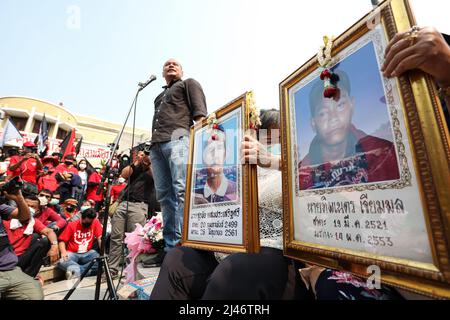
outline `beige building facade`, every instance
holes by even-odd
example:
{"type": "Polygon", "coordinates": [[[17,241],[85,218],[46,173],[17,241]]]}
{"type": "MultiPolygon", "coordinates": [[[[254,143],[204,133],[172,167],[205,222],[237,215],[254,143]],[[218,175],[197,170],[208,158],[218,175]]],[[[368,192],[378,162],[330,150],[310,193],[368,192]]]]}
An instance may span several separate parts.
{"type": "MultiPolygon", "coordinates": [[[[61,103],[57,105],[46,101],[32,98],[11,96],[9,97],[0,97],[0,109],[1,113],[0,126],[0,132],[2,132],[9,118],[23,136],[23,142],[30,140],[33,141],[39,132],[40,125],[45,114],[49,130],[50,151],[55,152],[59,151],[59,144],[73,128],[76,132],[76,140],[83,138],[80,152],[78,157],[85,157],[96,166],[103,160],[107,160],[110,152],[108,145],[115,141],[122,128],[123,124],[113,122],[84,115],[75,114],[61,103]]],[[[126,127],[119,143],[119,152],[124,152],[129,153],[131,146],[133,132],[131,127],[126,127]]],[[[134,143],[136,145],[150,140],[150,129],[135,128],[134,143]]],[[[16,142],[20,145],[20,141],[16,142]]]]}

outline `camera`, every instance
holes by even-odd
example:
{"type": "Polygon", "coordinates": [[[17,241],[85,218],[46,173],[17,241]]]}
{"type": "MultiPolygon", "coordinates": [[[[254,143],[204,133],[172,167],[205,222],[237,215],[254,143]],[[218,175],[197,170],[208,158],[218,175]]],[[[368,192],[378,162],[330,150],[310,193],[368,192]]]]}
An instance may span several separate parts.
{"type": "Polygon", "coordinates": [[[119,172],[123,172],[121,171],[126,167],[130,165],[131,161],[130,157],[126,154],[124,154],[120,157],[119,162],[119,172]]]}
{"type": "Polygon", "coordinates": [[[150,153],[150,149],[152,145],[150,141],[146,141],[148,142],[145,142],[142,150],[143,150],[146,155],[149,155],[150,153]]]}
{"type": "Polygon", "coordinates": [[[118,177],[120,173],[118,168],[111,168],[108,174],[108,179],[110,180],[114,180],[118,177]]]}
{"type": "Polygon", "coordinates": [[[0,192],[2,192],[6,191],[8,193],[13,193],[22,188],[23,184],[23,183],[17,175],[16,177],[15,177],[6,183],[1,186],[0,187],[0,192]]]}
{"type": "Polygon", "coordinates": [[[21,179],[19,177],[15,177],[6,183],[0,186],[0,204],[4,204],[8,202],[8,200],[3,194],[4,190],[5,191],[10,194],[14,194],[16,191],[21,189],[23,184],[19,179],[21,179]]]}

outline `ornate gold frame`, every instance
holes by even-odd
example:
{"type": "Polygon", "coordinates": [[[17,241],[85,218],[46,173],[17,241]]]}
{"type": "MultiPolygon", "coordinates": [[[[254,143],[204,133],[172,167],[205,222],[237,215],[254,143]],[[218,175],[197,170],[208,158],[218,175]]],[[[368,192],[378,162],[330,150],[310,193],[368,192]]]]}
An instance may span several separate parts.
{"type": "MultiPolygon", "coordinates": [[[[422,263],[332,247],[294,241],[293,207],[292,202],[294,191],[291,187],[294,174],[291,169],[294,156],[291,152],[291,134],[289,89],[319,67],[317,58],[313,57],[280,84],[281,125],[284,221],[284,255],[309,263],[348,271],[359,276],[368,277],[367,265],[378,265],[381,270],[381,279],[383,283],[432,297],[443,298],[450,298],[450,166],[449,133],[438,97],[434,82],[429,76],[419,71],[414,71],[400,77],[397,80],[405,122],[413,158],[414,168],[418,181],[433,258],[433,264],[422,263]]],[[[410,29],[415,22],[408,0],[385,0],[378,8],[381,13],[381,23],[388,39],[392,39],[395,34],[410,29]]],[[[372,16],[376,9],[355,24],[335,40],[333,55],[345,49],[369,31],[367,20],[372,16]]]]}
{"type": "MultiPolygon", "coordinates": [[[[207,125],[207,118],[201,122],[191,127],[190,134],[190,142],[189,161],[187,167],[187,173],[185,203],[183,228],[182,239],[182,245],[188,247],[205,250],[230,253],[241,252],[254,253],[259,251],[259,229],[258,206],[257,172],[256,165],[242,164],[242,181],[243,227],[243,245],[235,245],[203,241],[198,241],[188,240],[189,212],[191,197],[190,192],[193,180],[194,142],[196,132],[207,125]]],[[[247,92],[227,104],[215,112],[217,120],[238,108],[242,108],[242,116],[243,132],[245,133],[250,128],[250,120],[248,107],[250,100],[253,97],[252,92],[247,92]]]]}

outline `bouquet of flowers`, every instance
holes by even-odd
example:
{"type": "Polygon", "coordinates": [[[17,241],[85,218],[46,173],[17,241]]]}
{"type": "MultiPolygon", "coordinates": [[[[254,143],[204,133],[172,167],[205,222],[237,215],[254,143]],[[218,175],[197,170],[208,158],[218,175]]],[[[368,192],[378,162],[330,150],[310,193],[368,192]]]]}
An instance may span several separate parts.
{"type": "Polygon", "coordinates": [[[130,233],[125,233],[125,239],[124,241],[129,251],[127,257],[130,261],[124,271],[126,275],[126,283],[135,281],[136,265],[136,260],[139,255],[156,253],[160,249],[164,248],[162,217],[161,213],[159,213],[153,217],[143,226],[137,223],[134,231],[130,233]]]}

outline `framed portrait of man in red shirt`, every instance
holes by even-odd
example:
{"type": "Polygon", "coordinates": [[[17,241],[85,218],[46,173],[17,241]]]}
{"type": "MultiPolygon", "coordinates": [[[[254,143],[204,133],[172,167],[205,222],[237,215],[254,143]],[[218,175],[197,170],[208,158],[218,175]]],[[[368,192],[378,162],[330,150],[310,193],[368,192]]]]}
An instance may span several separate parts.
{"type": "Polygon", "coordinates": [[[425,295],[450,298],[450,251],[449,246],[450,236],[442,227],[449,224],[449,195],[450,187],[449,136],[433,79],[419,71],[397,77],[385,77],[382,71],[386,48],[397,32],[413,30],[414,20],[408,0],[393,0],[384,2],[337,38],[325,36],[324,44],[316,55],[280,83],[280,92],[282,127],[283,190],[285,255],[313,263],[341,269],[369,278],[371,266],[377,266],[383,283],[419,291],[425,295]]]}

